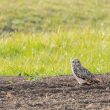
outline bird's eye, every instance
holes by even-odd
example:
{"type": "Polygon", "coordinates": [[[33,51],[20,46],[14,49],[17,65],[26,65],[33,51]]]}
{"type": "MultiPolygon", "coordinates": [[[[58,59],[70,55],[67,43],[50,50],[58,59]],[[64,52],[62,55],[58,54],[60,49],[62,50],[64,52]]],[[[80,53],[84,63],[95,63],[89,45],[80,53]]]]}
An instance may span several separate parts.
{"type": "Polygon", "coordinates": [[[79,61],[76,62],[81,63],[79,61]]]}

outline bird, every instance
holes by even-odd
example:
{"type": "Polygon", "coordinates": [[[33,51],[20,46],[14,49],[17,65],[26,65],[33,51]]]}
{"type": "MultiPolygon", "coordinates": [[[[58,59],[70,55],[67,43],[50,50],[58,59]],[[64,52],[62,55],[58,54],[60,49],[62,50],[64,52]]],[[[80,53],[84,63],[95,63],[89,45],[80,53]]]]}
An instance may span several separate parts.
{"type": "Polygon", "coordinates": [[[85,84],[89,85],[94,83],[98,83],[101,81],[95,77],[89,70],[82,66],[80,61],[78,60],[80,59],[74,59],[72,62],[72,71],[75,78],[78,82],[80,84],[85,84]]]}

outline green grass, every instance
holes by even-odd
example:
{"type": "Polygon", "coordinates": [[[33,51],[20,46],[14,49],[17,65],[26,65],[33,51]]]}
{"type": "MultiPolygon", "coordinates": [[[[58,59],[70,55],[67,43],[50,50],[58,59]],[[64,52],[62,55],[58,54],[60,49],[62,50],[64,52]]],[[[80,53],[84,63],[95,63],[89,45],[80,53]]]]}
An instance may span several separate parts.
{"type": "Polygon", "coordinates": [[[76,30],[65,32],[54,33],[42,34],[28,34],[26,35],[22,33],[18,33],[12,34],[7,38],[1,38],[0,41],[0,75],[27,75],[31,76],[36,75],[41,76],[41,77],[58,75],[71,74],[71,63],[72,59],[77,58],[79,58],[84,66],[94,73],[100,73],[109,72],[110,70],[110,60],[109,62],[110,56],[110,34],[99,32],[97,32],[91,29],[87,29],[86,31],[85,29],[81,32],[76,30]]]}
{"type": "Polygon", "coordinates": [[[40,76],[41,77],[58,75],[71,74],[71,61],[75,58],[79,58],[84,66],[94,73],[104,73],[110,71],[110,66],[109,68],[110,63],[109,58],[110,60],[110,31],[109,33],[110,27],[110,1],[108,0],[50,0],[0,0],[0,75],[25,75],[29,76],[36,77],[40,76]]]}
{"type": "Polygon", "coordinates": [[[109,29],[110,27],[110,1],[108,0],[59,0],[61,1],[57,0],[0,0],[0,32],[25,32],[41,32],[53,31],[55,32],[59,30],[59,29],[64,30],[70,30],[74,28],[81,29],[90,27],[96,29],[109,29]]]}

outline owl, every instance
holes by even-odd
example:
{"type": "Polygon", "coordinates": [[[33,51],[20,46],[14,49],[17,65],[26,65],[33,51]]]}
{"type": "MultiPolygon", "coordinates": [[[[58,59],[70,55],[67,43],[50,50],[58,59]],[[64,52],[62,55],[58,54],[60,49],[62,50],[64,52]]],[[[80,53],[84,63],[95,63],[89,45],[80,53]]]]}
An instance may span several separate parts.
{"type": "Polygon", "coordinates": [[[101,82],[97,79],[96,78],[89,70],[82,66],[80,61],[78,59],[74,59],[72,62],[72,71],[75,78],[78,82],[80,84],[89,84],[98,83],[101,82]]]}

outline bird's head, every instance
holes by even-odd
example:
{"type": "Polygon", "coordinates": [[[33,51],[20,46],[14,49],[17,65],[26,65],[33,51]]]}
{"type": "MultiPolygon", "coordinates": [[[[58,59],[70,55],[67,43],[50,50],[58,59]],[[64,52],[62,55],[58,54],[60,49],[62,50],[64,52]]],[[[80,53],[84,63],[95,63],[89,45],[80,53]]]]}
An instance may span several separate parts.
{"type": "Polygon", "coordinates": [[[72,62],[72,66],[75,67],[80,67],[81,65],[80,61],[78,59],[74,59],[72,62]]]}

